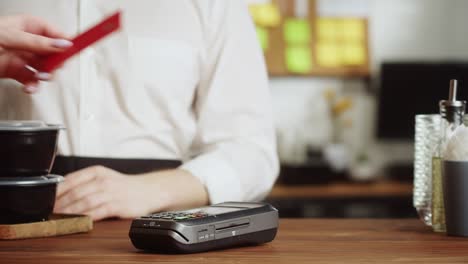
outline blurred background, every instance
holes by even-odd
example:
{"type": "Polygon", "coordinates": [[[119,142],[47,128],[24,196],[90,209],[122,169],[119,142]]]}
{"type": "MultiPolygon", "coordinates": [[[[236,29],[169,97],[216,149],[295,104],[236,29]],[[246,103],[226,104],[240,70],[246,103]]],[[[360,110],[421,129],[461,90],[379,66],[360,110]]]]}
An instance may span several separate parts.
{"type": "Polygon", "coordinates": [[[273,98],[279,155],[281,162],[281,175],[267,200],[279,208],[281,217],[393,217],[398,218],[417,217],[412,204],[413,176],[414,114],[438,113],[438,101],[448,96],[449,79],[459,79],[459,95],[464,100],[468,99],[468,20],[463,11],[468,10],[468,1],[454,0],[248,0],[249,9],[256,25],[257,35],[266,59],[273,98]]]}

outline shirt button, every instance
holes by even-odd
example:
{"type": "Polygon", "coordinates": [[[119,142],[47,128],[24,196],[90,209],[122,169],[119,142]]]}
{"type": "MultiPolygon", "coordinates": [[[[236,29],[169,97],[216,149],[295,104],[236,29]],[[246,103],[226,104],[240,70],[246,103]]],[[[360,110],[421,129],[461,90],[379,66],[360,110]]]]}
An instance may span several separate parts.
{"type": "Polygon", "coordinates": [[[94,120],[95,116],[94,114],[89,113],[85,115],[85,119],[86,121],[90,121],[94,120]]]}

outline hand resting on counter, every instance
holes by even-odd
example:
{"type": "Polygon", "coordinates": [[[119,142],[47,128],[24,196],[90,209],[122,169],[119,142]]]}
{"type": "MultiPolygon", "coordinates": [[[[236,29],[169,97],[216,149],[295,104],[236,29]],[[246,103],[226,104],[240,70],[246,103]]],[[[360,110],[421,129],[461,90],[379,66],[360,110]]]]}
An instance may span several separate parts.
{"type": "Polygon", "coordinates": [[[208,195],[202,183],[188,172],[179,169],[167,170],[137,175],[126,175],[102,166],[94,166],[77,171],[65,176],[65,181],[58,186],[57,196],[54,213],[83,214],[91,216],[93,220],[99,220],[110,217],[133,218],[149,214],[154,212],[193,207],[204,205],[208,203],[208,195]]]}

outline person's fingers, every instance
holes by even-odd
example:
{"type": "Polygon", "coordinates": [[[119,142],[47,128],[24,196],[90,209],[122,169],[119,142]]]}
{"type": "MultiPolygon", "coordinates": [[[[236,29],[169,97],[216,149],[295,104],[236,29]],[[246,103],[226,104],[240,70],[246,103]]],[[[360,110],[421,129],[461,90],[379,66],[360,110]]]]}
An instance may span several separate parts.
{"type": "Polygon", "coordinates": [[[39,88],[35,85],[26,85],[25,87],[24,85],[23,92],[29,94],[33,94],[37,92],[38,92],[39,88]]]}
{"type": "Polygon", "coordinates": [[[54,26],[50,24],[41,18],[28,15],[23,15],[18,18],[21,22],[23,28],[22,29],[27,32],[39,35],[42,35],[46,37],[53,38],[67,39],[67,36],[57,28],[54,26]]]}
{"type": "Polygon", "coordinates": [[[39,54],[43,54],[53,52],[58,52],[73,45],[71,41],[64,39],[55,39],[18,30],[14,29],[7,29],[3,28],[0,31],[0,46],[4,49],[10,50],[8,49],[27,51],[39,54]]]}
{"type": "Polygon", "coordinates": [[[38,58],[39,57],[35,54],[27,51],[19,50],[7,49],[9,50],[4,50],[4,53],[9,53],[14,55],[24,60],[25,61],[32,62],[37,60],[38,58]]]}
{"type": "MultiPolygon", "coordinates": [[[[23,84],[24,84],[23,89],[24,92],[30,94],[34,93],[38,91],[38,80],[46,81],[51,79],[52,75],[49,73],[39,72],[33,68],[26,64],[26,61],[15,53],[5,53],[0,55],[0,78],[11,78],[23,84]]],[[[23,54],[27,54],[24,51],[23,54]]]]}
{"type": "Polygon", "coordinates": [[[36,66],[39,59],[36,55],[29,52],[21,51],[15,51],[14,53],[24,60],[24,61],[29,63],[23,66],[32,73],[37,80],[44,81],[49,81],[52,79],[53,75],[52,73],[46,72],[41,72],[37,70],[34,66],[36,66]]]}
{"type": "Polygon", "coordinates": [[[74,214],[82,214],[93,210],[103,205],[108,202],[108,197],[105,193],[101,192],[95,192],[84,196],[80,199],[73,202],[63,207],[56,207],[53,211],[59,213],[74,214]]]}
{"type": "Polygon", "coordinates": [[[61,183],[58,185],[57,194],[57,198],[61,198],[59,197],[66,194],[66,193],[80,185],[84,184],[84,183],[92,181],[99,173],[100,168],[97,166],[93,167],[89,167],[69,174],[65,176],[65,180],[61,183]]]}
{"type": "Polygon", "coordinates": [[[21,83],[25,84],[28,83],[37,82],[37,78],[35,77],[35,73],[25,67],[26,65],[26,61],[19,57],[14,54],[8,53],[9,54],[4,54],[0,56],[1,57],[0,62],[0,78],[11,78],[16,80],[21,83]]]}
{"type": "Polygon", "coordinates": [[[14,79],[21,83],[25,84],[32,83],[37,83],[37,79],[35,78],[34,74],[24,67],[24,63],[21,67],[15,66],[16,67],[12,67],[11,74],[8,74],[9,77],[14,79]],[[17,68],[16,72],[12,69],[17,68]]]}
{"type": "Polygon", "coordinates": [[[67,207],[74,203],[78,202],[80,200],[92,195],[93,194],[101,191],[101,188],[97,185],[95,181],[88,181],[72,189],[65,194],[57,198],[55,206],[58,209],[66,208],[67,207]]]}
{"type": "Polygon", "coordinates": [[[37,92],[39,91],[38,82],[27,82],[23,87],[23,92],[28,94],[32,94],[37,92]]]}
{"type": "Polygon", "coordinates": [[[115,212],[115,206],[111,203],[104,203],[99,206],[90,210],[83,212],[83,214],[90,216],[93,220],[94,221],[98,221],[107,218],[111,217],[115,217],[117,216],[115,212]]]}
{"type": "Polygon", "coordinates": [[[43,72],[37,72],[35,75],[35,77],[39,80],[44,81],[48,81],[52,79],[52,75],[51,73],[43,72]]]}

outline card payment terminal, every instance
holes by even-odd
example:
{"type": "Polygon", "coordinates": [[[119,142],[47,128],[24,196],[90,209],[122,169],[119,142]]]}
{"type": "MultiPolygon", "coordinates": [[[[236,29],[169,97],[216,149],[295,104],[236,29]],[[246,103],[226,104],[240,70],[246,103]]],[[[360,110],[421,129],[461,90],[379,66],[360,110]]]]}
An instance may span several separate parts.
{"type": "Polygon", "coordinates": [[[259,244],[272,241],[276,234],[278,226],[278,211],[271,205],[264,203],[226,202],[209,206],[182,211],[163,212],[137,218],[133,220],[130,230],[129,235],[134,246],[141,250],[173,253],[192,253],[236,246],[259,244]]]}

